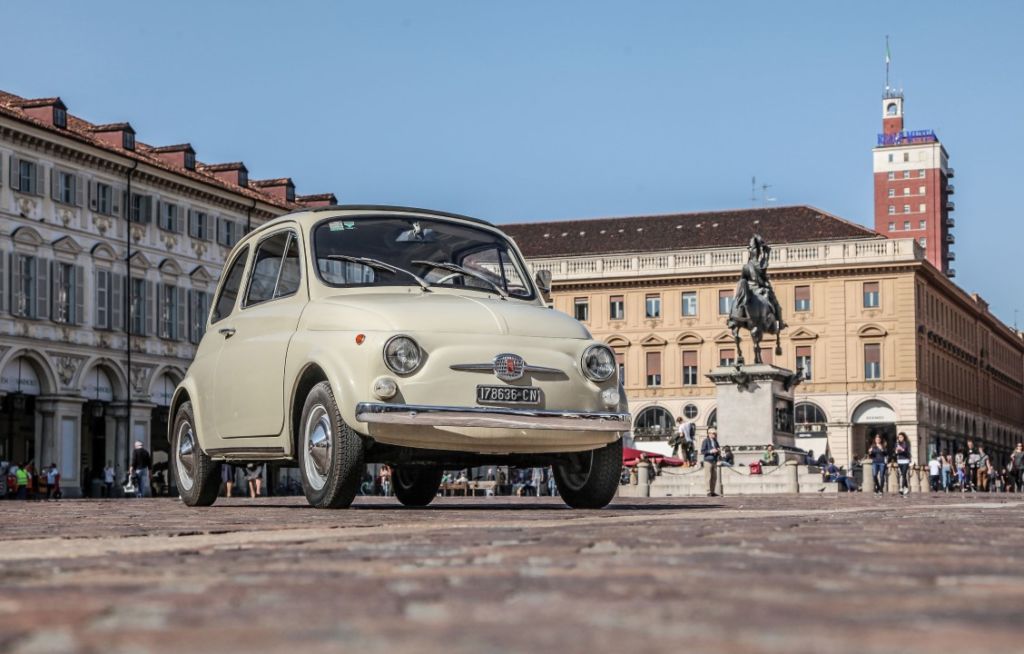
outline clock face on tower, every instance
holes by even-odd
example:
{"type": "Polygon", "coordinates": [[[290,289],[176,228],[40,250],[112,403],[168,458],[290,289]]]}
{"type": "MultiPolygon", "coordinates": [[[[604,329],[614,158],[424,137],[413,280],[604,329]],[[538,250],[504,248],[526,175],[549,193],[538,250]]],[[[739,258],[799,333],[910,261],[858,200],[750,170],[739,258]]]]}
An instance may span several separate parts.
{"type": "Polygon", "coordinates": [[[898,105],[894,102],[890,102],[886,107],[886,114],[889,116],[896,116],[898,111],[898,105]]]}

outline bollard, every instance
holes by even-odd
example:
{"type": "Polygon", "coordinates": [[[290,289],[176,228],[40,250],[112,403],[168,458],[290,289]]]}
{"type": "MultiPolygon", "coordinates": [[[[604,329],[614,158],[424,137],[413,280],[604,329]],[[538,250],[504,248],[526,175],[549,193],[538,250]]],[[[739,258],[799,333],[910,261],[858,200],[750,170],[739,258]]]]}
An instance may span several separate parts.
{"type": "Polygon", "coordinates": [[[800,493],[799,484],[799,465],[797,461],[793,460],[787,460],[784,464],[784,469],[783,474],[785,474],[786,492],[796,493],[800,493]]]}
{"type": "Polygon", "coordinates": [[[635,465],[637,472],[639,497],[650,497],[651,470],[652,466],[648,461],[640,461],[635,465]]]}
{"type": "Polygon", "coordinates": [[[927,488],[927,484],[922,479],[922,468],[915,464],[911,467],[910,476],[910,489],[912,493],[918,493],[925,492],[927,488]]]}
{"type": "Polygon", "coordinates": [[[891,494],[899,494],[899,485],[898,470],[895,464],[891,463],[887,465],[886,486],[885,492],[891,494]]]}

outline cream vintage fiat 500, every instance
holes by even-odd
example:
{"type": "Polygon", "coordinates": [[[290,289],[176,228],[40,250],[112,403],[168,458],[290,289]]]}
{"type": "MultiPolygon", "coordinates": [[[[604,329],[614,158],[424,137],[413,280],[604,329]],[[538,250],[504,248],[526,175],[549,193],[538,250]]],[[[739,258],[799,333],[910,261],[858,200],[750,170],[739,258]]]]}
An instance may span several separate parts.
{"type": "Polygon", "coordinates": [[[426,506],[437,494],[444,469],[484,465],[551,466],[563,501],[577,508],[601,508],[614,497],[621,473],[622,435],[631,425],[613,351],[593,339],[579,322],[546,306],[550,275],[529,276],[520,252],[509,238],[488,222],[457,215],[398,207],[344,206],[322,208],[278,217],[243,237],[228,257],[195,358],[173,398],[169,437],[178,492],[187,505],[210,505],[216,500],[220,481],[219,462],[280,461],[298,465],[306,498],[314,507],[341,508],[352,503],[369,462],[393,466],[392,490],[408,506],[426,506]]]}

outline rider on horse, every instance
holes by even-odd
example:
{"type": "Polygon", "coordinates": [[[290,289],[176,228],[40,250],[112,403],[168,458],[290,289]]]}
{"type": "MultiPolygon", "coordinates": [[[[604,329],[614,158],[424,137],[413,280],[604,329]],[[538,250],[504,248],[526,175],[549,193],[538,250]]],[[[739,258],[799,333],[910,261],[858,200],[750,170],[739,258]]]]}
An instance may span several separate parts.
{"type": "MultiPolygon", "coordinates": [[[[782,320],[782,312],[767,273],[770,255],[770,248],[758,234],[750,239],[748,261],[744,264],[737,287],[733,306],[726,324],[732,332],[737,346],[737,364],[741,365],[743,361],[742,353],[739,348],[741,340],[739,333],[741,327],[749,330],[754,344],[755,362],[761,364],[760,342],[765,334],[780,334],[787,324],[782,320]]],[[[781,356],[781,349],[776,338],[776,354],[781,356]]]]}

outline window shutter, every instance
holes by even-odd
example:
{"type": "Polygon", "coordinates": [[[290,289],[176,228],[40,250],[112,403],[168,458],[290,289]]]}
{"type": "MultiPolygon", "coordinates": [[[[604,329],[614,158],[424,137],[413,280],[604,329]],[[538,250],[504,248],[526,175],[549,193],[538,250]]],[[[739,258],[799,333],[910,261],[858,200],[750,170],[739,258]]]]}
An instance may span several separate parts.
{"type": "Polygon", "coordinates": [[[122,194],[119,188],[111,187],[110,195],[111,201],[111,213],[115,216],[121,216],[121,206],[122,194]]]}
{"type": "Polygon", "coordinates": [[[85,324],[85,318],[84,301],[85,297],[84,270],[82,266],[77,265],[73,267],[74,281],[74,311],[73,320],[74,324],[81,325],[85,324]]]}
{"type": "Polygon", "coordinates": [[[9,171],[10,183],[13,190],[20,190],[20,159],[12,154],[9,159],[10,170],[9,171]]]}
{"type": "Polygon", "coordinates": [[[109,276],[109,272],[104,270],[96,269],[94,272],[94,310],[93,325],[97,328],[108,328],[109,306],[108,308],[109,296],[108,282],[109,276]]]}
{"type": "Polygon", "coordinates": [[[81,207],[85,205],[84,194],[85,189],[84,186],[84,178],[77,176],[72,176],[73,193],[75,205],[81,207]]]}
{"type": "MultiPolygon", "coordinates": [[[[50,176],[50,198],[56,201],[60,200],[60,191],[59,187],[60,175],[57,169],[53,169],[52,173],[50,176]]],[[[41,177],[43,170],[42,166],[37,166],[37,169],[41,177]]]]}
{"type": "Polygon", "coordinates": [[[155,286],[153,282],[147,281],[145,284],[145,331],[145,335],[154,335],[156,332],[156,307],[155,286]]]}
{"type": "Polygon", "coordinates": [[[175,340],[186,340],[187,336],[187,316],[186,301],[187,303],[186,289],[179,286],[176,290],[177,295],[175,309],[175,317],[176,321],[174,337],[175,340]]]}
{"type": "Polygon", "coordinates": [[[45,319],[49,317],[50,296],[49,292],[50,288],[50,262],[37,257],[33,259],[36,277],[36,304],[34,317],[38,319],[45,319]]]}
{"type": "Polygon", "coordinates": [[[646,357],[647,375],[661,375],[661,356],[659,352],[647,352],[646,357]]]}
{"type": "Polygon", "coordinates": [[[154,222],[154,213],[156,209],[156,203],[153,196],[147,195],[145,198],[145,215],[144,222],[147,224],[154,222]]]}
{"type": "Polygon", "coordinates": [[[89,208],[93,211],[98,211],[97,183],[93,180],[88,180],[89,200],[89,208]]]}
{"type": "Polygon", "coordinates": [[[11,272],[10,309],[12,314],[23,316],[25,315],[21,307],[23,288],[23,283],[21,262],[19,256],[12,252],[9,257],[11,272]]]}
{"type": "Polygon", "coordinates": [[[33,168],[34,172],[33,182],[34,187],[31,191],[34,195],[43,196],[45,193],[44,188],[45,190],[46,171],[40,164],[36,163],[33,168]]]}
{"type": "Polygon", "coordinates": [[[110,272],[110,325],[113,330],[122,330],[124,327],[123,315],[124,317],[124,276],[110,272]]]}
{"type": "Polygon", "coordinates": [[[7,280],[5,263],[6,265],[8,258],[2,253],[0,253],[0,314],[7,310],[7,280]]]}
{"type": "Polygon", "coordinates": [[[191,208],[187,210],[187,228],[189,236],[195,238],[196,234],[194,212],[191,208]]]}

